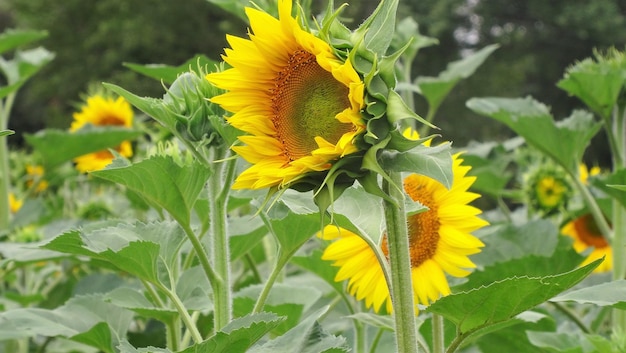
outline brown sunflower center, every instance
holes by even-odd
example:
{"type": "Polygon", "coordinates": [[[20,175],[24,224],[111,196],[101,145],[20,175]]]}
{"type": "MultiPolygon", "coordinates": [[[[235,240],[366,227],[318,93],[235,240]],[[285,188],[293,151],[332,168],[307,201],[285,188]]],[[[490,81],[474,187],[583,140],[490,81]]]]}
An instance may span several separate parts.
{"type": "Polygon", "coordinates": [[[110,125],[117,126],[121,126],[125,125],[125,121],[114,115],[106,115],[101,118],[98,121],[97,125],[102,126],[112,126],[110,125]]]}
{"type": "MultiPolygon", "coordinates": [[[[427,260],[433,257],[437,249],[440,237],[439,232],[440,224],[437,206],[434,201],[431,194],[424,185],[411,185],[406,187],[409,194],[414,201],[418,201],[429,208],[429,210],[416,214],[412,215],[407,218],[407,224],[409,240],[409,250],[411,261],[411,266],[414,268],[418,267],[427,260]]],[[[383,238],[381,246],[384,254],[388,258],[388,252],[387,235],[385,234],[383,238]]]]}
{"type": "Polygon", "coordinates": [[[279,141],[283,144],[284,153],[291,161],[311,154],[312,150],[319,148],[313,138],[319,136],[331,143],[336,144],[343,134],[350,131],[354,128],[351,124],[341,123],[334,117],[351,105],[348,97],[349,89],[318,64],[314,55],[303,50],[298,50],[292,54],[286,67],[279,72],[275,79],[275,86],[270,92],[272,97],[273,123],[276,129],[279,141]]]}
{"type": "Polygon", "coordinates": [[[604,248],[610,245],[608,243],[601,233],[595,221],[591,215],[588,214],[581,217],[574,221],[574,227],[579,239],[583,242],[589,246],[593,246],[597,249],[604,248]]]}

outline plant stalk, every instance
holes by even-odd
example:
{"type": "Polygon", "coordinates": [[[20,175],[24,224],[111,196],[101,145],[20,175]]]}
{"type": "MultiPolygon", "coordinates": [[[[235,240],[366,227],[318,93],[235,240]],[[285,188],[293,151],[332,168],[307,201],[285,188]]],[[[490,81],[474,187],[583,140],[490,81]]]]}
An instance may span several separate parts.
{"type": "Polygon", "coordinates": [[[390,292],[393,306],[393,315],[395,322],[395,333],[398,352],[407,353],[418,353],[416,321],[415,316],[415,307],[413,293],[407,224],[403,193],[399,188],[402,184],[400,172],[391,172],[389,181],[383,180],[383,189],[395,202],[383,199],[391,274],[390,292]]]}
{"type": "MultiPolygon", "coordinates": [[[[10,215],[9,202],[8,198],[10,187],[8,144],[8,137],[3,135],[0,139],[0,234],[8,231],[10,215]]],[[[15,93],[8,95],[4,101],[0,103],[0,130],[6,130],[8,127],[9,116],[15,96],[15,93]]]]}
{"type": "Polygon", "coordinates": [[[433,343],[432,341],[433,348],[432,353],[445,353],[444,326],[444,321],[442,316],[433,313],[432,318],[432,337],[433,343]]]}
{"type": "MultiPolygon", "coordinates": [[[[214,296],[215,330],[219,330],[226,326],[232,319],[232,304],[230,270],[230,254],[227,225],[227,204],[229,192],[231,186],[234,173],[232,171],[237,160],[228,160],[226,161],[213,163],[214,172],[208,181],[208,195],[210,222],[210,245],[211,256],[216,274],[220,278],[219,285],[213,287],[214,296]]],[[[228,155],[228,150],[222,147],[216,147],[213,161],[222,160],[228,155]]]]}

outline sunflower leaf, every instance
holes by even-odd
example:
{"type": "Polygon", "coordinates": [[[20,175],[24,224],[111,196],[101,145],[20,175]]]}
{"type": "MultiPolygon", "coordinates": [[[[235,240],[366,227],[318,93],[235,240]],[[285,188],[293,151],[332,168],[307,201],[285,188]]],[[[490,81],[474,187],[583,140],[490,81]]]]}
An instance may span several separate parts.
{"type": "Polygon", "coordinates": [[[457,293],[441,298],[426,309],[430,312],[441,315],[456,324],[460,333],[469,333],[510,319],[522,312],[532,308],[542,303],[579,282],[587,276],[603,261],[599,259],[583,267],[567,272],[554,275],[531,277],[526,276],[508,278],[464,292],[457,293]]]}
{"type": "Polygon", "coordinates": [[[107,262],[116,268],[153,283],[159,283],[159,270],[173,268],[179,249],[186,238],[180,226],[174,222],[161,222],[144,224],[139,222],[135,224],[122,224],[112,227],[107,227],[88,230],[72,230],[58,236],[42,246],[46,249],[74,255],[80,255],[107,262]]]}
{"type": "Polygon", "coordinates": [[[184,63],[178,66],[173,66],[162,64],[146,64],[146,65],[130,63],[124,63],[123,65],[136,72],[163,82],[166,84],[172,84],[178,77],[181,74],[192,70],[199,74],[201,74],[197,69],[198,67],[202,68],[206,67],[213,68],[217,63],[204,55],[198,55],[188,60],[184,63]]]}
{"type": "Polygon", "coordinates": [[[549,301],[558,302],[574,302],[582,304],[594,304],[600,306],[609,306],[624,310],[626,310],[626,280],[617,280],[583,288],[566,293],[553,298],[549,301]]]}
{"type": "Polygon", "coordinates": [[[155,156],[129,166],[117,166],[113,165],[103,170],[92,172],[91,175],[120,184],[141,195],[151,204],[166,210],[182,225],[189,225],[194,204],[210,175],[212,171],[199,162],[194,160],[185,165],[179,165],[171,156],[155,156]]]}
{"type": "Polygon", "coordinates": [[[270,221],[272,230],[281,247],[281,255],[289,257],[309,239],[317,232],[321,230],[322,225],[318,214],[295,214],[290,212],[287,216],[281,219],[275,219],[270,221]]]}
{"type": "Polygon", "coordinates": [[[304,319],[295,327],[284,334],[260,346],[255,346],[247,352],[252,353],[310,353],[349,352],[344,337],[337,337],[324,331],[317,321],[328,309],[328,307],[324,307],[312,313],[304,319]]]}
{"type": "Polygon", "coordinates": [[[382,152],[379,159],[382,169],[387,171],[408,172],[420,174],[429,177],[438,181],[447,188],[451,187],[453,179],[452,170],[452,159],[450,153],[450,143],[445,143],[434,147],[418,146],[411,150],[405,152],[385,151],[382,152]]]}
{"type": "Polygon", "coordinates": [[[48,31],[22,30],[17,30],[11,29],[5,31],[0,34],[0,55],[8,51],[44,38],[48,36],[48,31]]]}
{"type": "Polygon", "coordinates": [[[593,117],[590,113],[583,111],[576,111],[569,117],[555,123],[547,107],[531,98],[474,98],[467,101],[467,106],[477,113],[488,116],[505,124],[525,139],[527,143],[543,152],[566,169],[572,174],[577,173],[579,163],[585,150],[591,139],[601,128],[601,124],[594,121],[593,117]]]}
{"type": "Polygon", "coordinates": [[[103,83],[104,86],[123,97],[131,104],[135,107],[153,118],[173,133],[177,132],[176,123],[178,120],[175,113],[168,109],[162,99],[147,97],[140,97],[118,86],[107,83],[103,83]]]}
{"type": "Polygon", "coordinates": [[[51,129],[42,130],[34,134],[25,134],[26,141],[42,156],[43,164],[45,169],[51,169],[63,163],[71,160],[82,155],[112,148],[118,146],[121,142],[134,139],[141,135],[140,131],[115,126],[97,127],[90,125],[86,126],[74,132],[51,129]]]}
{"type": "Polygon", "coordinates": [[[436,111],[445,98],[461,79],[469,78],[499,46],[497,45],[489,45],[470,56],[454,62],[449,63],[445,71],[441,72],[437,77],[419,77],[414,81],[418,87],[421,94],[425,97],[428,102],[430,111],[436,111]]]}
{"type": "Polygon", "coordinates": [[[12,130],[0,130],[0,137],[14,134],[15,132],[12,130]]]}
{"type": "Polygon", "coordinates": [[[378,57],[384,56],[393,38],[395,30],[398,0],[386,0],[380,2],[378,6],[374,11],[361,25],[354,33],[356,38],[363,36],[364,40],[362,42],[366,49],[373,53],[378,57]]]}
{"type": "Polygon", "coordinates": [[[626,207],[626,193],[623,192],[626,188],[626,168],[622,168],[613,172],[612,174],[605,176],[595,176],[590,178],[590,182],[596,187],[603,191],[614,199],[618,201],[624,207],[626,207]],[[620,190],[620,185],[622,186],[620,190]]]}
{"type": "Polygon", "coordinates": [[[101,295],[92,295],[74,297],[68,300],[64,305],[51,310],[36,308],[22,308],[10,310],[0,313],[0,341],[25,338],[40,335],[50,337],[66,337],[78,342],[84,343],[108,353],[113,353],[119,339],[125,336],[133,316],[132,312],[118,307],[104,301],[101,295]]]}
{"type": "Polygon", "coordinates": [[[567,70],[563,79],[558,82],[557,86],[570,94],[580,99],[592,110],[604,118],[609,118],[617,101],[626,79],[626,58],[624,54],[612,49],[605,58],[596,54],[597,61],[588,58],[574,65],[567,70]]]}

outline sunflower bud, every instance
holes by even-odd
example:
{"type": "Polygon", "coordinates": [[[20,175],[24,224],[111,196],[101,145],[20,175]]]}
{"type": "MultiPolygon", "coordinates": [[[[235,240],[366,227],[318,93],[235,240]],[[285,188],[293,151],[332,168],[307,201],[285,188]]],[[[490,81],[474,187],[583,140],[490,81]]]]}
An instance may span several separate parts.
{"type": "Polygon", "coordinates": [[[205,144],[217,143],[221,143],[220,137],[212,125],[209,116],[214,115],[223,115],[223,111],[217,106],[208,101],[205,97],[211,97],[217,93],[217,89],[199,76],[195,72],[191,71],[179,76],[170,87],[164,96],[163,101],[177,119],[176,126],[177,131],[186,139],[193,142],[197,142],[204,141],[205,144]]]}
{"type": "Polygon", "coordinates": [[[542,213],[548,215],[565,208],[573,192],[570,184],[564,171],[549,165],[544,165],[529,173],[526,178],[526,192],[529,202],[529,206],[542,213]]]}

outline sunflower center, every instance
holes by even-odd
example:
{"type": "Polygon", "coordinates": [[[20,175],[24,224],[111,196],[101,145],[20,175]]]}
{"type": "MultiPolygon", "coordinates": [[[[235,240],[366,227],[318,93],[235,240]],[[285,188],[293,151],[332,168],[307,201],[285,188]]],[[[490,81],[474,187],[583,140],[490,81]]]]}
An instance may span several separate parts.
{"type": "MultiPolygon", "coordinates": [[[[409,249],[411,261],[411,266],[414,268],[418,267],[427,260],[434,257],[440,237],[439,232],[440,224],[437,206],[433,199],[431,194],[424,185],[412,185],[410,191],[408,192],[412,199],[418,201],[429,208],[429,210],[407,217],[407,224],[409,240],[409,249]]],[[[388,257],[387,235],[385,233],[381,246],[384,254],[388,257]]]]}
{"type": "Polygon", "coordinates": [[[597,249],[608,247],[609,245],[608,243],[601,233],[595,221],[589,213],[588,215],[583,216],[574,221],[574,226],[580,240],[589,246],[593,246],[597,249]]]}
{"type": "Polygon", "coordinates": [[[349,88],[338,81],[318,64],[314,55],[303,50],[298,50],[292,54],[286,67],[279,72],[275,79],[275,86],[270,92],[272,97],[273,123],[277,132],[277,137],[282,144],[284,152],[290,161],[309,155],[314,150],[318,148],[314,138],[319,136],[331,143],[336,144],[344,133],[351,131],[354,127],[350,124],[342,123],[335,118],[337,114],[350,107],[349,94],[349,88]]]}
{"type": "Polygon", "coordinates": [[[543,206],[548,207],[553,207],[557,205],[561,200],[562,196],[567,190],[565,186],[559,181],[552,177],[547,177],[542,179],[537,186],[537,192],[539,200],[543,206]]]}
{"type": "Polygon", "coordinates": [[[121,119],[116,116],[112,115],[106,115],[99,119],[97,125],[102,126],[109,126],[111,125],[116,126],[120,126],[125,125],[125,121],[121,119]]]}

